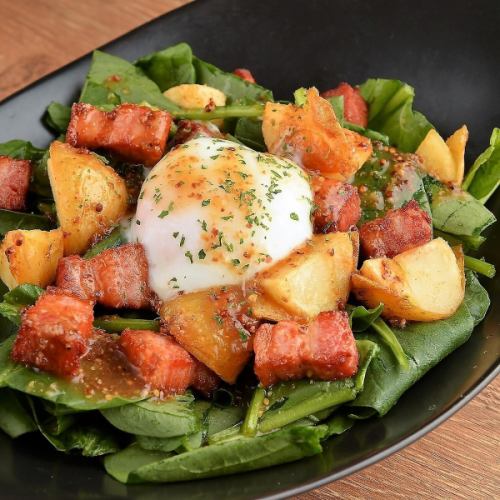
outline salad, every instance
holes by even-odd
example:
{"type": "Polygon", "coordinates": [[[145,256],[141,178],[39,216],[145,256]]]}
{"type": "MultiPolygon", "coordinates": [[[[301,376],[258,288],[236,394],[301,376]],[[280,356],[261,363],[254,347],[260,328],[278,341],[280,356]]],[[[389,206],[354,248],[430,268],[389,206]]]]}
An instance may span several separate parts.
{"type": "Polygon", "coordinates": [[[43,118],[55,141],[43,148],[18,138],[0,145],[1,319],[0,342],[0,428],[13,438],[38,431],[59,451],[101,458],[107,472],[122,483],[173,482],[231,474],[293,461],[322,452],[322,442],[348,430],[361,419],[383,417],[418,379],[469,338],[491,303],[477,276],[494,277],[495,268],[476,255],[495,216],[484,205],[500,184],[500,129],[494,129],[489,146],[465,173],[464,155],[469,133],[465,124],[445,140],[424,115],[413,109],[414,89],[401,81],[375,78],[355,86],[343,82],[333,89],[299,88],[288,101],[274,100],[272,91],[259,85],[247,68],[228,73],[196,57],[184,42],[130,62],[96,50],[78,102],[70,106],[52,101],[43,118]]]}

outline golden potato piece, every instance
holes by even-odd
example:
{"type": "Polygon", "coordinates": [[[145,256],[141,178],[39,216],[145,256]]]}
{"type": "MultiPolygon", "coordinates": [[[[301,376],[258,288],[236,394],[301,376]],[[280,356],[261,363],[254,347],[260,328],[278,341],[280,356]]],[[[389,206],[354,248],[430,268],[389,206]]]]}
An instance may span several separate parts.
{"type": "Polygon", "coordinates": [[[435,129],[430,130],[418,148],[416,152],[422,159],[424,169],[431,175],[445,183],[450,183],[458,186],[462,184],[464,173],[464,158],[465,148],[468,137],[468,131],[466,126],[464,125],[445,141],[443,139],[435,129]]]}
{"type": "Polygon", "coordinates": [[[313,318],[321,312],[338,309],[339,304],[346,302],[349,294],[350,276],[356,269],[359,241],[357,232],[349,233],[336,232],[328,234],[314,235],[311,241],[296,250],[289,256],[257,276],[256,281],[258,287],[266,298],[290,314],[306,320],[313,318]]]}
{"type": "Polygon", "coordinates": [[[0,277],[10,290],[21,284],[31,284],[45,287],[54,281],[58,262],[63,256],[63,233],[60,228],[51,231],[33,230],[14,230],[7,233],[0,247],[0,277]]]}
{"type": "Polygon", "coordinates": [[[264,320],[278,322],[288,320],[300,321],[303,319],[293,315],[270,299],[261,292],[257,290],[256,292],[249,295],[248,302],[251,309],[252,315],[254,318],[264,320]]]}
{"type": "Polygon", "coordinates": [[[365,137],[341,127],[332,107],[328,101],[319,96],[317,89],[312,88],[307,91],[307,100],[304,106],[267,102],[264,110],[262,130],[266,146],[271,153],[293,160],[311,172],[319,172],[323,175],[336,178],[340,180],[346,180],[356,172],[370,156],[372,152],[371,141],[365,137]]]}
{"type": "Polygon", "coordinates": [[[383,316],[391,319],[396,318],[417,321],[433,321],[449,317],[455,312],[463,301],[465,289],[465,279],[463,265],[463,255],[460,248],[452,249],[443,239],[437,238],[430,242],[402,253],[393,258],[380,258],[366,260],[358,273],[352,276],[353,291],[357,298],[371,307],[376,307],[380,303],[384,304],[383,316]]]}
{"type": "Polygon", "coordinates": [[[95,155],[85,150],[74,148],[68,144],[56,141],[50,145],[50,158],[48,162],[48,172],[51,186],[56,206],[56,210],[60,225],[64,233],[64,255],[81,254],[89,248],[93,238],[104,233],[124,216],[127,208],[128,195],[125,182],[112,168],[106,165],[95,155]]]}
{"type": "Polygon", "coordinates": [[[166,302],[161,307],[160,316],[165,323],[170,334],[189,352],[200,361],[206,365],[225,381],[229,383],[234,383],[238,375],[246,364],[251,354],[251,341],[238,319],[239,314],[244,306],[244,298],[240,287],[225,287],[220,289],[210,289],[198,292],[188,293],[166,302]]]}

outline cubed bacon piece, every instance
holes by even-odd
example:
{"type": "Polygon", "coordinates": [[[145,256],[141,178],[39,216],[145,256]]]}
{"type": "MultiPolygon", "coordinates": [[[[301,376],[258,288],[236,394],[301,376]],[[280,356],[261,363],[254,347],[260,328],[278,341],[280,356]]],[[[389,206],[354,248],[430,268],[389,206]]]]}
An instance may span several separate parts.
{"type": "Polygon", "coordinates": [[[11,210],[23,210],[26,206],[26,198],[28,191],[31,175],[31,165],[29,161],[25,160],[19,160],[6,156],[0,156],[0,208],[11,210]]]}
{"type": "Polygon", "coordinates": [[[162,391],[166,394],[183,393],[190,386],[207,395],[218,386],[219,380],[217,376],[204,365],[195,359],[170,336],[146,330],[133,330],[127,329],[120,335],[120,345],[130,363],[136,367],[145,381],[154,389],[162,391]]]}
{"type": "Polygon", "coordinates": [[[261,383],[265,386],[271,385],[281,380],[294,380],[308,377],[321,380],[332,380],[350,377],[356,373],[358,366],[358,353],[354,337],[350,327],[347,313],[342,311],[322,312],[313,322],[306,326],[297,323],[293,321],[282,321],[274,325],[265,324],[260,327],[254,338],[255,363],[254,370],[261,383]]]}
{"type": "Polygon", "coordinates": [[[87,352],[89,341],[93,334],[93,307],[91,302],[60,293],[45,292],[34,305],[25,310],[22,316],[21,325],[12,350],[11,356],[14,361],[49,372],[61,377],[71,377],[79,374],[80,358],[87,352]]]}
{"type": "Polygon", "coordinates": [[[82,147],[90,149],[103,149],[114,153],[126,161],[139,163],[149,166],[153,166],[160,160],[164,153],[171,124],[171,117],[168,112],[161,110],[154,110],[149,107],[132,104],[122,104],[108,112],[103,111],[90,104],[82,103],[75,103],[72,107],[71,117],[66,136],[67,142],[75,147],[82,147]]]}
{"type": "Polygon", "coordinates": [[[321,96],[325,98],[336,96],[344,96],[344,116],[347,121],[366,128],[368,124],[368,105],[360,93],[359,89],[353,87],[347,83],[344,82],[335,88],[322,93],[321,96]]]}
{"type": "Polygon", "coordinates": [[[251,83],[256,83],[256,81],[249,69],[243,68],[238,68],[233,71],[233,75],[234,74],[244,80],[251,83]]]}
{"type": "Polygon", "coordinates": [[[223,138],[223,135],[215,124],[209,122],[205,122],[190,120],[180,120],[177,124],[178,128],[173,139],[173,143],[176,145],[182,144],[196,138],[202,137],[223,138]]]}
{"type": "Polygon", "coordinates": [[[139,244],[128,244],[106,250],[92,258],[87,260],[75,255],[63,258],[59,261],[56,278],[56,285],[77,297],[92,300],[111,308],[123,308],[138,309],[150,307],[153,296],[148,284],[148,264],[143,247],[139,244]]]}
{"type": "Polygon", "coordinates": [[[391,258],[405,251],[428,242],[432,239],[432,222],[430,217],[418,204],[415,200],[412,200],[402,208],[391,210],[381,217],[368,222],[362,225],[359,232],[361,247],[364,255],[370,258],[387,257],[391,258]]]}
{"type": "Polygon", "coordinates": [[[314,198],[315,210],[313,214],[315,233],[326,233],[338,231],[348,231],[351,226],[355,226],[361,215],[361,209],[360,198],[356,187],[336,180],[320,177],[314,177],[312,183],[314,198]]]}

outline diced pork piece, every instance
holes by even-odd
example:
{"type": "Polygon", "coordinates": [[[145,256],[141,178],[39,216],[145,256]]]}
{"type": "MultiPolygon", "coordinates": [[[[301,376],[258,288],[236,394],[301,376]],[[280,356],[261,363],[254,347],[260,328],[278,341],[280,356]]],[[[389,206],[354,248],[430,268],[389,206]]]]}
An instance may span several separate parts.
{"type": "Polygon", "coordinates": [[[320,177],[314,177],[312,183],[314,194],[314,203],[316,208],[313,214],[315,233],[326,233],[340,231],[348,231],[351,226],[355,226],[361,215],[361,211],[360,198],[356,187],[336,180],[320,177]]]}
{"type": "Polygon", "coordinates": [[[56,285],[77,297],[92,300],[111,308],[120,308],[141,309],[150,307],[153,296],[148,284],[148,265],[143,247],[139,244],[128,244],[106,250],[92,258],[87,260],[75,255],[63,258],[59,261],[56,278],[56,285]]]}
{"type": "Polygon", "coordinates": [[[166,394],[183,393],[190,386],[208,395],[218,384],[218,377],[201,363],[195,359],[171,337],[163,334],[145,330],[131,330],[127,329],[120,335],[120,345],[130,363],[136,367],[146,382],[154,389],[162,391],[166,394]]]}
{"type": "Polygon", "coordinates": [[[91,302],[60,293],[45,292],[38,300],[35,305],[25,310],[22,316],[21,325],[12,350],[11,356],[14,361],[63,377],[71,377],[78,374],[80,366],[80,358],[87,352],[89,341],[93,334],[93,307],[91,302]]]}
{"type": "Polygon", "coordinates": [[[281,380],[295,380],[307,377],[322,380],[332,380],[350,377],[356,373],[358,366],[358,353],[354,337],[350,327],[347,313],[342,311],[322,312],[313,322],[306,326],[300,325],[293,321],[282,321],[274,325],[265,324],[260,327],[254,338],[255,363],[254,370],[261,383],[265,386],[271,385],[281,380]]]}
{"type": "Polygon", "coordinates": [[[360,93],[359,89],[353,87],[347,83],[343,82],[334,89],[328,90],[322,93],[321,96],[325,98],[336,96],[344,96],[344,116],[347,121],[366,128],[368,124],[368,105],[360,93]]]}
{"type": "Polygon", "coordinates": [[[190,120],[180,120],[177,124],[178,128],[174,137],[173,142],[176,145],[182,144],[196,138],[202,137],[223,138],[223,135],[215,124],[209,122],[205,122],[190,120]]]}
{"type": "Polygon", "coordinates": [[[418,204],[414,199],[401,208],[388,211],[384,217],[377,218],[362,225],[359,232],[361,247],[365,256],[370,258],[387,257],[391,258],[405,251],[428,242],[432,239],[432,222],[429,216],[418,204]]]}
{"type": "Polygon", "coordinates": [[[160,160],[164,153],[171,124],[171,117],[168,112],[134,104],[123,104],[108,112],[103,111],[90,104],[82,103],[74,103],[72,109],[70,122],[66,136],[67,142],[75,147],[84,147],[90,149],[103,149],[114,153],[126,161],[139,163],[149,166],[153,166],[160,160]]]}
{"type": "Polygon", "coordinates": [[[0,156],[0,208],[11,210],[23,210],[26,206],[26,201],[31,175],[31,165],[29,161],[25,160],[19,160],[6,156],[0,156]]]}
{"type": "Polygon", "coordinates": [[[249,69],[243,68],[238,68],[233,71],[233,75],[234,74],[244,80],[251,83],[256,83],[256,81],[249,69]]]}

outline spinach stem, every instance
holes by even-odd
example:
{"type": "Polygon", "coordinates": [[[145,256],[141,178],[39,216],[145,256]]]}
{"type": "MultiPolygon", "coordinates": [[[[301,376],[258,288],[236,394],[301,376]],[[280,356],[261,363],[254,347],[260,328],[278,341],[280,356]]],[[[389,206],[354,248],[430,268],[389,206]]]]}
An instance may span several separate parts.
{"type": "Polygon", "coordinates": [[[265,397],[265,389],[259,386],[255,390],[253,395],[247,412],[243,423],[241,429],[242,434],[248,437],[252,437],[256,435],[260,415],[265,397]]]}
{"type": "Polygon", "coordinates": [[[393,331],[389,327],[381,318],[377,318],[372,324],[372,327],[388,346],[391,350],[396,359],[400,365],[404,370],[408,370],[409,366],[408,358],[393,331]]]}
{"type": "Polygon", "coordinates": [[[146,330],[159,331],[160,327],[160,321],[157,319],[150,320],[137,318],[125,318],[117,316],[106,317],[96,318],[94,321],[94,326],[96,327],[112,333],[119,333],[126,329],[139,330],[146,330]]]}
{"type": "Polygon", "coordinates": [[[495,276],[496,272],[495,266],[483,260],[479,259],[469,256],[464,256],[464,263],[465,267],[469,269],[485,276],[489,278],[493,278],[495,276]]]}
{"type": "Polygon", "coordinates": [[[217,107],[210,111],[207,111],[203,108],[183,109],[170,111],[174,118],[180,119],[201,120],[207,120],[242,117],[259,117],[263,114],[264,108],[264,104],[255,104],[251,105],[233,105],[217,107]]]}

